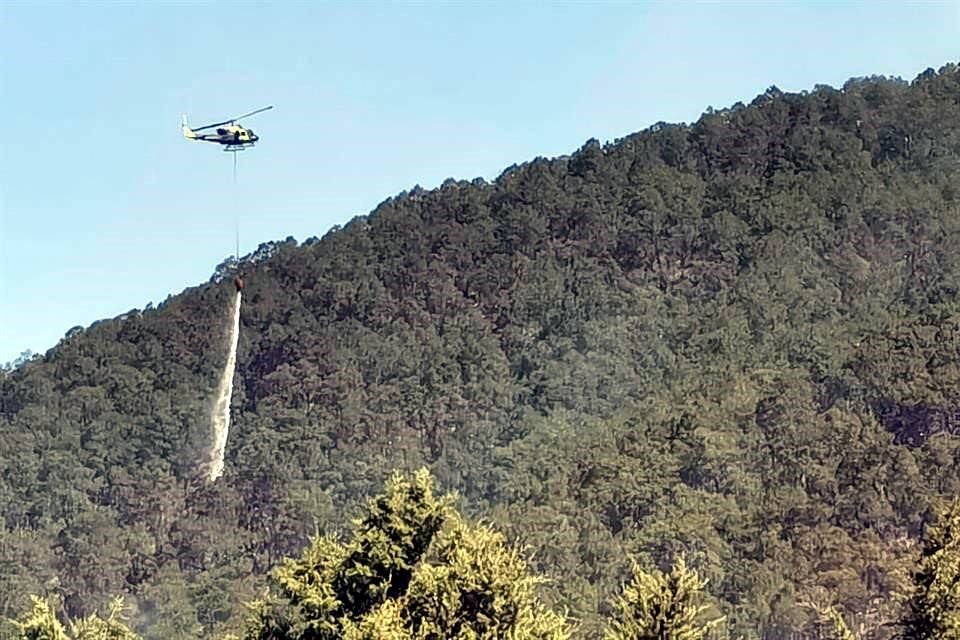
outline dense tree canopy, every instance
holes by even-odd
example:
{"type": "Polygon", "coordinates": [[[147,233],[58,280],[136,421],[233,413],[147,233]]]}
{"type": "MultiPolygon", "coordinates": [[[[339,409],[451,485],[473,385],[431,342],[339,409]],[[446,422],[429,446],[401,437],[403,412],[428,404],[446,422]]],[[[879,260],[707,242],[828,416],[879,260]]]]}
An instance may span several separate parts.
{"type": "MultiPolygon", "coordinates": [[[[71,620],[107,609],[114,594],[125,594],[133,625],[144,638],[198,638],[233,630],[273,567],[317,537],[336,532],[394,470],[428,466],[442,485],[458,489],[466,516],[484,516],[509,539],[530,546],[546,604],[568,606],[582,637],[598,637],[633,556],[662,567],[681,553],[702,578],[733,636],[752,639],[805,632],[817,619],[804,604],[830,594],[844,619],[871,640],[886,638],[921,554],[920,535],[930,506],[940,497],[960,494],[960,253],[960,190],[960,72],[951,64],[905,81],[876,77],[794,94],[771,88],[748,104],[706,113],[692,125],[660,124],[607,145],[591,141],[569,156],[512,166],[493,182],[448,181],[432,192],[415,187],[318,240],[269,243],[242,261],[247,274],[226,475],[210,486],[195,472],[208,436],[212,392],[224,361],[231,289],[225,263],[212,280],[157,305],[70,331],[57,347],[0,374],[0,619],[28,608],[27,593],[59,599],[71,620]]],[[[383,623],[402,611],[386,608],[383,623]]]]}
{"type": "Polygon", "coordinates": [[[904,640],[918,640],[922,638],[936,638],[940,640],[960,640],[960,499],[954,499],[951,503],[940,509],[937,518],[925,536],[921,560],[915,575],[915,590],[912,596],[904,636],[904,640]]]}

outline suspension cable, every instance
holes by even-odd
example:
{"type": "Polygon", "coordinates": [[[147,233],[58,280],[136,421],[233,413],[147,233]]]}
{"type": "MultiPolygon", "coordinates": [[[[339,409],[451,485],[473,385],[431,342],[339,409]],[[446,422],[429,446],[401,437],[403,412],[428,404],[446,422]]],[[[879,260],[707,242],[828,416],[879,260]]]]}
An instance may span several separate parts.
{"type": "Polygon", "coordinates": [[[233,194],[233,206],[235,226],[235,240],[236,246],[235,261],[237,266],[239,267],[240,258],[239,251],[239,223],[238,204],[237,181],[237,150],[232,152],[233,158],[233,186],[232,190],[233,194]]]}

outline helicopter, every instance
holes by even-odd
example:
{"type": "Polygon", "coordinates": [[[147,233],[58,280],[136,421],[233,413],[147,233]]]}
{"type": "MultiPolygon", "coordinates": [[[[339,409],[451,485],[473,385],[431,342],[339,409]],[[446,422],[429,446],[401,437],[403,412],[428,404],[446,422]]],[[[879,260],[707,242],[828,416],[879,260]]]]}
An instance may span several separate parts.
{"type": "Polygon", "coordinates": [[[186,139],[214,142],[225,146],[223,151],[239,151],[255,144],[260,139],[253,130],[236,123],[241,119],[272,109],[273,105],[270,105],[228,120],[199,127],[195,129],[188,126],[186,115],[183,116],[181,127],[183,135],[186,139]],[[215,133],[198,133],[205,130],[216,128],[215,133]]]}

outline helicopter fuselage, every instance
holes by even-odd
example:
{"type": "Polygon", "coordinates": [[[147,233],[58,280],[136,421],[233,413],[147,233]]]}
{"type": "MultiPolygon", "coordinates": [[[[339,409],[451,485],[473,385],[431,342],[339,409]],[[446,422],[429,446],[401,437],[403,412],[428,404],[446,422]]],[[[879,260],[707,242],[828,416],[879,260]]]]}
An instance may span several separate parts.
{"type": "Polygon", "coordinates": [[[224,127],[216,129],[216,133],[204,134],[196,134],[194,139],[228,145],[253,145],[259,138],[252,130],[242,127],[224,127]]]}
{"type": "Polygon", "coordinates": [[[225,146],[227,151],[239,150],[249,146],[253,146],[260,138],[251,130],[235,122],[241,118],[247,117],[273,108],[272,105],[243,115],[231,120],[224,121],[192,129],[187,123],[186,115],[183,116],[181,126],[183,134],[187,139],[204,141],[217,143],[225,146]],[[212,129],[216,133],[204,133],[212,129]]]}

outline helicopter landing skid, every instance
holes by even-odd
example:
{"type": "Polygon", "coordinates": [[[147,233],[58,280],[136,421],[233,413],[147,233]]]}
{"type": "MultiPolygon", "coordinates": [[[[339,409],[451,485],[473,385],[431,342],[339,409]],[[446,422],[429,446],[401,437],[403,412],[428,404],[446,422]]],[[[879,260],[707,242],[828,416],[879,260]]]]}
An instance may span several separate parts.
{"type": "Polygon", "coordinates": [[[251,145],[244,145],[228,145],[224,147],[223,152],[232,152],[243,151],[246,147],[251,145]]]}

